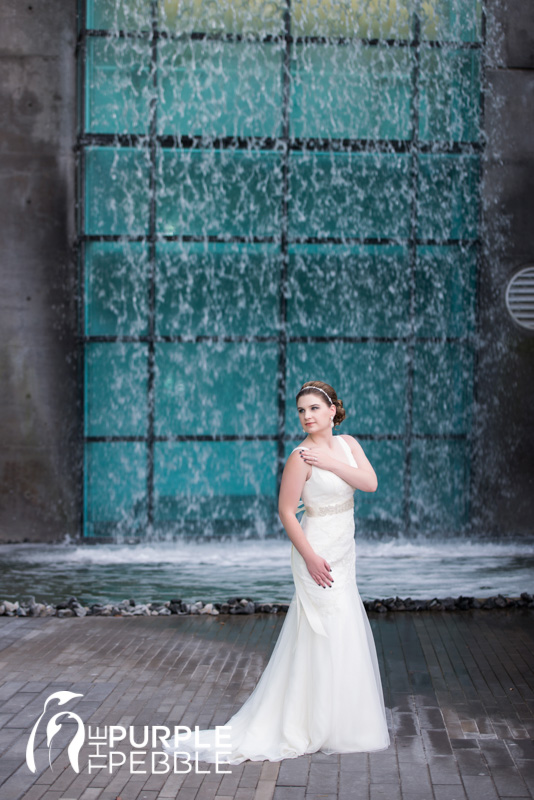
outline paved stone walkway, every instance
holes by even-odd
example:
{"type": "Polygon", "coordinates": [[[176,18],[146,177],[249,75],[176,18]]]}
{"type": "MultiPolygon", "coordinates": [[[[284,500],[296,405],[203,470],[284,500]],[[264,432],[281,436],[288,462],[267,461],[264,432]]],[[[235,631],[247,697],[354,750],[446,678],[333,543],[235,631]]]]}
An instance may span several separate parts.
{"type": "Polygon", "coordinates": [[[392,734],[390,750],[375,754],[313,755],[279,762],[246,762],[221,775],[214,765],[198,764],[209,773],[173,774],[172,769],[161,775],[151,768],[151,746],[142,747],[143,726],[181,725],[205,727],[224,724],[254,688],[277,638],[284,617],[272,615],[234,616],[35,618],[0,618],[0,800],[170,800],[401,800],[490,800],[534,797],[534,611],[370,614],[379,655],[392,734]],[[53,738],[50,768],[45,723],[65,709],[76,711],[91,735],[108,735],[98,752],[94,738],[82,746],[78,774],[70,764],[67,749],[78,726],[73,718],[53,738]],[[25,760],[29,737],[49,695],[62,690],[82,694],[62,707],[52,703],[37,730],[35,745],[36,773],[31,772],[25,760]],[[121,741],[109,748],[110,726],[134,726],[136,746],[121,741]]]}

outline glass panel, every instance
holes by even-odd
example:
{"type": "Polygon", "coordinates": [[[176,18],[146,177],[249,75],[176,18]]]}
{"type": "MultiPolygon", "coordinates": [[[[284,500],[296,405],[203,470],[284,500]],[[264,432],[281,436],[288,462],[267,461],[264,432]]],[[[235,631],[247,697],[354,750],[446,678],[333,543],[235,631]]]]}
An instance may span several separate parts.
{"type": "MultiPolygon", "coordinates": [[[[155,442],[154,480],[155,494],[154,516],[156,527],[161,530],[166,528],[160,522],[167,521],[167,529],[180,530],[182,520],[201,520],[203,534],[215,532],[210,528],[210,522],[221,520],[249,521],[248,530],[262,520],[271,520],[277,509],[276,482],[277,446],[275,442],[250,441],[226,442],[155,442]]],[[[231,532],[236,533],[235,524],[231,532]]],[[[263,523],[263,532],[267,532],[263,523]]]]}
{"type": "Polygon", "coordinates": [[[282,99],[281,95],[283,43],[272,42],[264,44],[256,42],[209,40],[194,41],[174,39],[160,42],[158,57],[160,104],[158,108],[158,130],[159,134],[218,136],[260,136],[275,137],[280,134],[282,99]]]}
{"type": "Polygon", "coordinates": [[[342,425],[340,432],[356,436],[371,433],[387,433],[402,434],[404,430],[405,408],[405,389],[406,371],[404,346],[398,343],[361,343],[328,342],[324,343],[296,343],[288,345],[287,358],[287,388],[286,427],[288,435],[292,438],[303,437],[304,433],[298,418],[295,399],[297,392],[306,380],[323,380],[334,387],[346,410],[347,416],[342,425]]]}
{"type": "Polygon", "coordinates": [[[130,30],[148,30],[151,26],[151,0],[87,0],[87,27],[93,29],[130,30]]]}
{"type": "Polygon", "coordinates": [[[411,473],[411,520],[416,530],[426,533],[433,529],[437,529],[443,534],[458,532],[468,523],[469,509],[469,485],[470,481],[469,468],[470,461],[468,445],[465,441],[447,441],[415,440],[412,444],[411,473]]]}
{"type": "Polygon", "coordinates": [[[448,247],[417,247],[417,257],[415,281],[415,330],[417,336],[438,336],[461,337],[473,333],[475,328],[475,304],[477,253],[475,247],[465,248],[452,246],[448,247]]]}
{"type": "Polygon", "coordinates": [[[276,245],[206,244],[185,244],[173,242],[157,245],[156,329],[160,335],[176,335],[185,333],[189,336],[212,335],[274,335],[279,329],[279,319],[281,258],[276,245]]]}
{"type": "Polygon", "coordinates": [[[311,236],[315,237],[342,236],[383,238],[388,237],[408,237],[410,230],[410,197],[411,193],[409,156],[403,155],[375,155],[364,153],[309,153],[291,153],[290,172],[290,235],[296,237],[311,236]]]}
{"type": "Polygon", "coordinates": [[[413,424],[414,434],[457,434],[469,431],[472,411],[473,353],[467,346],[454,343],[427,343],[416,343],[414,355],[413,424]]]}
{"type": "Polygon", "coordinates": [[[124,148],[118,149],[103,147],[101,148],[87,148],[85,152],[85,233],[93,235],[113,235],[128,234],[132,236],[146,234],[148,230],[149,218],[149,155],[147,150],[124,148]]]}
{"type": "MultiPolygon", "coordinates": [[[[403,477],[405,468],[404,461],[404,442],[387,440],[377,441],[368,441],[359,441],[367,457],[371,463],[377,475],[378,481],[378,487],[376,492],[372,493],[360,491],[355,493],[356,520],[372,520],[377,522],[371,530],[378,531],[401,525],[403,521],[403,504],[404,492],[403,477]]],[[[358,534],[358,521],[355,527],[358,534]]]]}
{"type": "Polygon", "coordinates": [[[292,69],[294,74],[291,89],[290,130],[293,137],[385,139],[411,139],[411,105],[413,54],[409,48],[368,47],[358,42],[344,46],[320,44],[295,45],[293,49],[292,69]]]}
{"type": "Polygon", "coordinates": [[[116,335],[140,336],[148,334],[148,268],[148,250],[145,245],[137,243],[99,242],[87,242],[85,246],[86,260],[86,305],[85,314],[86,336],[116,335]]]}
{"type": "Polygon", "coordinates": [[[278,154],[270,152],[220,151],[182,151],[162,150],[158,160],[158,231],[168,235],[177,234],[210,236],[221,235],[252,236],[274,236],[279,234],[281,196],[281,160],[278,154]]]}
{"type": "Polygon", "coordinates": [[[482,40],[482,0],[432,0],[421,3],[420,13],[421,21],[421,38],[428,40],[473,42],[482,40]]]}
{"type": "Polygon", "coordinates": [[[287,301],[288,333],[293,336],[403,336],[409,334],[410,296],[410,256],[406,248],[391,246],[332,247],[316,245],[292,245],[290,249],[288,278],[289,290],[287,301]]]}
{"type": "Polygon", "coordinates": [[[120,531],[126,534],[143,533],[146,525],[146,466],[147,462],[146,447],[145,443],[117,442],[93,442],[85,444],[85,536],[110,536],[120,531]]]}
{"type": "Polygon", "coordinates": [[[418,238],[444,240],[453,239],[476,239],[479,208],[478,194],[479,172],[479,156],[459,155],[420,155],[419,160],[418,203],[419,216],[418,223],[418,238]]]}
{"type": "Polygon", "coordinates": [[[143,436],[146,432],[147,402],[147,346],[143,344],[121,343],[90,343],[86,345],[85,366],[85,418],[86,436],[143,436]]]}
{"type": "Polygon", "coordinates": [[[183,32],[198,32],[273,35],[282,33],[284,28],[283,19],[286,3],[282,0],[219,0],[207,3],[203,0],[158,0],[160,25],[170,31],[183,32]]]}
{"type": "Polygon", "coordinates": [[[478,141],[480,133],[479,124],[480,100],[480,52],[469,50],[447,50],[434,49],[421,51],[420,103],[419,114],[419,136],[422,141],[478,141]]]}
{"type": "Polygon", "coordinates": [[[150,103],[154,93],[151,76],[151,46],[148,41],[137,38],[98,38],[87,38],[86,79],[86,130],[91,132],[108,133],[146,133],[149,129],[150,103]]]}
{"type": "Polygon", "coordinates": [[[179,434],[212,435],[218,434],[235,435],[269,435],[277,432],[277,382],[278,348],[276,343],[230,343],[217,341],[179,344],[163,343],[156,345],[155,428],[157,435],[179,434]]]}
{"type": "Polygon", "coordinates": [[[291,31],[294,36],[330,36],[357,37],[375,39],[411,39],[411,24],[417,0],[292,0],[291,6],[292,10],[291,31]]]}

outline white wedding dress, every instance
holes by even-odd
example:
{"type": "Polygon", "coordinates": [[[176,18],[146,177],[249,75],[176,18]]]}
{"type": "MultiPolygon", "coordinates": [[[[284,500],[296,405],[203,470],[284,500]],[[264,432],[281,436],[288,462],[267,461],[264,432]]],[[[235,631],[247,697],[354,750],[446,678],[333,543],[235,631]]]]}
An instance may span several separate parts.
{"type": "MultiPolygon", "coordinates": [[[[305,511],[300,523],[315,552],[325,558],[331,567],[332,587],[323,588],[313,581],[300,554],[292,544],[291,560],[295,591],[270,659],[254,690],[236,714],[225,725],[225,750],[216,755],[216,730],[198,731],[197,748],[192,737],[164,747],[169,753],[186,753],[208,763],[239,764],[247,759],[277,761],[319,751],[327,754],[377,751],[387,748],[390,742],[376,651],[371,629],[356,584],[353,500],[354,489],[332,472],[312,466],[312,474],[305,484],[302,495],[305,511]]],[[[357,467],[348,443],[339,435],[349,465],[357,467]]]]}

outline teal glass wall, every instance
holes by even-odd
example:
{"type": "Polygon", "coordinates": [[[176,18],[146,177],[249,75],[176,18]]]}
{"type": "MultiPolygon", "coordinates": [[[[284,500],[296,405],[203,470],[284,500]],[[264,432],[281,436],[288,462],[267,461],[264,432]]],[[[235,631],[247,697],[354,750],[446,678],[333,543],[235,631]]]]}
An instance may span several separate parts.
{"type": "Polygon", "coordinates": [[[340,431],[357,436],[376,469],[380,485],[376,494],[357,493],[357,529],[368,534],[464,531],[469,524],[472,420],[475,376],[483,18],[480,0],[394,0],[388,4],[333,0],[224,0],[210,4],[192,0],[88,0],[80,7],[80,250],[80,340],[83,351],[84,459],[84,536],[93,537],[164,535],[280,534],[276,496],[285,458],[301,439],[294,399],[299,386],[308,379],[322,379],[334,385],[349,414],[340,431]]]}

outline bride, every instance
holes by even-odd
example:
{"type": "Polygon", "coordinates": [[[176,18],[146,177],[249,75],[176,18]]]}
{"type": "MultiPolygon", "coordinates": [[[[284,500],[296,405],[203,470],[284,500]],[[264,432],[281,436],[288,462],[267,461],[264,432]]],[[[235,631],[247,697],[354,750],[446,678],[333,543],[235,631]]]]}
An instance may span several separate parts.
{"type": "Polygon", "coordinates": [[[163,744],[168,753],[190,754],[207,763],[239,764],[248,759],[277,761],[319,751],[326,754],[385,750],[390,744],[375,646],[370,626],[356,584],[353,496],[355,489],[373,493],[377,487],[377,477],[360,444],[352,436],[332,436],[332,429],[346,418],[343,404],[331,386],[318,380],[304,383],[296,397],[298,416],[307,438],[287,458],[279,494],[279,516],[292,543],[291,562],[295,591],[271,657],[256,687],[238,712],[220,730],[198,730],[195,742],[176,740],[173,745],[163,744]],[[300,524],[296,516],[299,497],[305,509],[300,524]]]}

